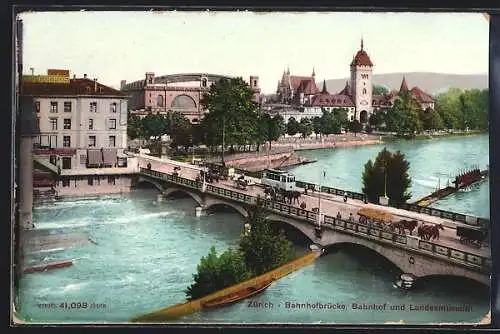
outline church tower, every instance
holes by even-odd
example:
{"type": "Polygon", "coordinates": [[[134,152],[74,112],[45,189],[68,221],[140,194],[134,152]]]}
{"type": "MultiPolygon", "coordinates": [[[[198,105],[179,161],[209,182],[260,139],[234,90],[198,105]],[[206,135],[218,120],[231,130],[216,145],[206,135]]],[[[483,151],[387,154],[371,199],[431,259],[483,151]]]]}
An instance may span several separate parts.
{"type": "Polygon", "coordinates": [[[364,51],[363,39],[361,39],[360,49],[354,57],[350,65],[351,96],[355,105],[355,119],[366,125],[373,110],[372,103],[372,74],[373,64],[365,50],[364,51]]]}

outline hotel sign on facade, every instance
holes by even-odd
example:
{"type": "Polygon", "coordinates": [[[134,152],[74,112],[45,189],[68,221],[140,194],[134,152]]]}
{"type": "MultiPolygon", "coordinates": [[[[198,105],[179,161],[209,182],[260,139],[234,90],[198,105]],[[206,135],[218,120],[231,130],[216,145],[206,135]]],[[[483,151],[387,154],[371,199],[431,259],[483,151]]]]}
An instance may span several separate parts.
{"type": "Polygon", "coordinates": [[[59,84],[70,84],[70,74],[69,70],[51,69],[47,69],[47,75],[23,75],[23,83],[38,83],[59,84]]]}

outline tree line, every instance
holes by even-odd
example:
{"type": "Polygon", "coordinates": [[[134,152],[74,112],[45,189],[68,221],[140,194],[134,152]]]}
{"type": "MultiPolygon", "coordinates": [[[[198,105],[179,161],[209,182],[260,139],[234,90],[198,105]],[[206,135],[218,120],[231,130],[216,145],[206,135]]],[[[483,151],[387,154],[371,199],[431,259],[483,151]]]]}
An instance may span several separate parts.
{"type": "Polygon", "coordinates": [[[487,89],[483,90],[476,89],[466,90],[461,90],[456,88],[452,88],[446,92],[440,94],[436,97],[434,109],[428,108],[423,110],[417,102],[411,97],[410,93],[406,92],[400,93],[399,98],[395,100],[393,106],[385,112],[376,112],[371,115],[369,119],[370,130],[377,129],[396,133],[401,136],[412,136],[421,132],[431,130],[442,130],[446,129],[463,130],[475,130],[486,131],[488,128],[488,104],[489,94],[487,89]]]}

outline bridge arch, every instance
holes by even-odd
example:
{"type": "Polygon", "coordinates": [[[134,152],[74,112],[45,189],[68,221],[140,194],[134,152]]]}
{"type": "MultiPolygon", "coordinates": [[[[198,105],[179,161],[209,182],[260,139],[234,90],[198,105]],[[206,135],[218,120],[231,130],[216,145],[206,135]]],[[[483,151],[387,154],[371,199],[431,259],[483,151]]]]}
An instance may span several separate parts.
{"type": "Polygon", "coordinates": [[[218,205],[222,205],[233,209],[240,214],[243,218],[247,218],[248,217],[248,213],[247,209],[240,205],[235,203],[216,198],[207,198],[205,202],[204,209],[207,210],[213,207],[218,205]]]}
{"type": "Polygon", "coordinates": [[[137,186],[141,184],[142,183],[147,183],[154,186],[160,193],[163,193],[165,189],[165,188],[162,182],[153,179],[141,177],[139,177],[136,182],[136,184],[137,186]]]}
{"type": "Polygon", "coordinates": [[[268,214],[266,217],[269,221],[283,223],[290,226],[296,230],[300,232],[312,242],[315,242],[316,238],[315,235],[314,230],[309,223],[294,220],[289,218],[274,214],[268,214]]]}
{"type": "Polygon", "coordinates": [[[471,279],[486,285],[490,284],[489,275],[480,272],[476,269],[467,267],[459,264],[452,263],[447,259],[441,259],[425,254],[415,252],[408,248],[405,249],[383,244],[353,235],[326,230],[320,242],[324,247],[329,247],[337,244],[346,243],[357,244],[373,250],[391,262],[404,273],[409,273],[421,278],[432,276],[450,276],[463,277],[471,279]]]}
{"type": "Polygon", "coordinates": [[[203,206],[204,204],[204,202],[200,195],[197,194],[189,191],[185,189],[176,187],[168,187],[163,193],[164,196],[166,197],[175,193],[178,192],[185,194],[189,196],[195,201],[196,201],[199,206],[203,206]]]}

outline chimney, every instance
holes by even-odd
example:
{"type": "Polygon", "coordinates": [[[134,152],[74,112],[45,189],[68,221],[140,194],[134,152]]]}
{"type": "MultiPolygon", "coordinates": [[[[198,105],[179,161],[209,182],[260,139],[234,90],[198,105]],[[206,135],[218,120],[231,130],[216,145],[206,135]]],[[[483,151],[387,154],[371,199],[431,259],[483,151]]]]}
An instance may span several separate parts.
{"type": "Polygon", "coordinates": [[[31,75],[34,75],[34,68],[32,67],[30,67],[31,75]]]}
{"type": "Polygon", "coordinates": [[[74,74],[73,77],[73,79],[76,79],[76,74],[74,74]]]}
{"type": "Polygon", "coordinates": [[[86,79],[87,78],[87,74],[84,74],[84,78],[86,79]]]}
{"type": "Polygon", "coordinates": [[[97,78],[94,78],[94,91],[97,92],[97,78]]]}

